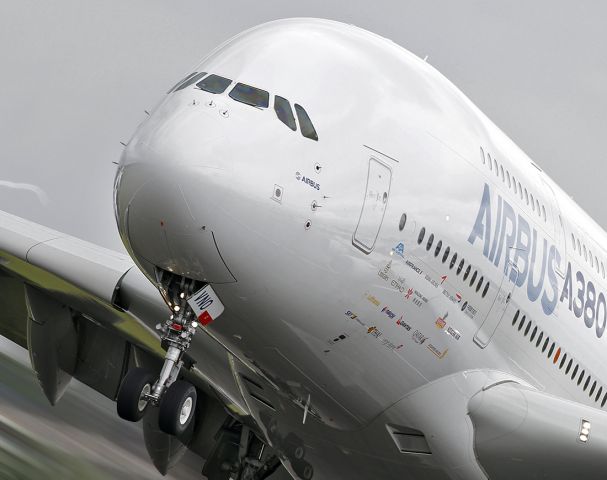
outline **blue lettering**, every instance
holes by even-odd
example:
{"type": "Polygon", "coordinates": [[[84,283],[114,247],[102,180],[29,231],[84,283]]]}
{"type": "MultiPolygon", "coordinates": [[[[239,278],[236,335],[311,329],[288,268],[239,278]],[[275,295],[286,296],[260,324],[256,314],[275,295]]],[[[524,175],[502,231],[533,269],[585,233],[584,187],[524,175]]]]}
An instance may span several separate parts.
{"type": "Polygon", "coordinates": [[[489,255],[491,218],[490,193],[489,186],[485,183],[480,206],[473,229],[468,238],[469,243],[473,245],[476,239],[479,238],[484,241],[483,254],[486,258],[489,255]]]}

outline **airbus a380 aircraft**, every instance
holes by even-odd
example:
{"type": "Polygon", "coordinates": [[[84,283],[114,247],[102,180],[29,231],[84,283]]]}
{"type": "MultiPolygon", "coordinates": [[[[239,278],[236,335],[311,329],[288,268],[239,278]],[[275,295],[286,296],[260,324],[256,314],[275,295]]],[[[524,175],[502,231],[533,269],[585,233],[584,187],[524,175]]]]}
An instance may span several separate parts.
{"type": "Polygon", "coordinates": [[[434,68],[390,41],[353,26],[323,20],[295,19],[269,23],[245,32],[221,45],[164,97],[127,144],[115,180],[115,210],[119,231],[130,258],[7,214],[1,214],[0,242],[4,313],[1,333],[27,347],[45,395],[55,404],[73,376],[116,401],[119,415],[130,421],[142,419],[146,446],[162,473],[188,448],[207,459],[202,472],[210,479],[260,479],[286,472],[296,479],[446,479],[603,478],[607,445],[607,375],[603,368],[607,320],[606,235],[555,183],[434,68]]]}

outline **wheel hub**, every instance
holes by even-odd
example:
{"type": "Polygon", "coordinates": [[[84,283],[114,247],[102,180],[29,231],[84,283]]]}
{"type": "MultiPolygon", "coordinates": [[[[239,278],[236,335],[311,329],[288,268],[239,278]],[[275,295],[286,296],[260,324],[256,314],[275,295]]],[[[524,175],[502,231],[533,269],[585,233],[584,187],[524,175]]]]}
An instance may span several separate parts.
{"type": "Polygon", "coordinates": [[[180,424],[183,425],[187,422],[190,416],[192,410],[193,404],[192,398],[191,397],[187,397],[187,398],[183,404],[180,414],[179,419],[180,424]]]}

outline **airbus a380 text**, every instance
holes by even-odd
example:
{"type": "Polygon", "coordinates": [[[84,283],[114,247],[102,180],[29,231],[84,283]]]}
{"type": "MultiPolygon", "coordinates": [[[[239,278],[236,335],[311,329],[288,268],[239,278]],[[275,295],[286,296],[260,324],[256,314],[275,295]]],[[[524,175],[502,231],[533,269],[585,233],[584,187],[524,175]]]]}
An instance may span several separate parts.
{"type": "Polygon", "coordinates": [[[145,439],[166,443],[150,455],[160,470],[165,472],[180,449],[189,448],[206,459],[203,472],[210,480],[278,478],[281,471],[299,479],[424,479],[601,478],[607,444],[607,376],[602,368],[607,321],[606,234],[529,158],[433,67],[390,41],[353,26],[323,20],[293,19],[268,23],[238,35],[213,51],[163,98],[127,143],[115,177],[114,200],[119,232],[132,260],[65,236],[34,225],[5,214],[0,236],[1,268],[25,286],[30,332],[25,342],[45,393],[55,403],[72,375],[117,400],[118,414],[130,421],[144,420],[145,439]],[[82,337],[88,330],[118,351],[115,371],[100,381],[76,360],[88,344],[82,337]],[[42,345],[41,337],[71,342],[73,358],[42,345]],[[49,305],[69,306],[71,322],[55,320],[49,305]],[[60,279],[49,288],[44,273],[60,279]],[[169,443],[171,435],[180,439],[179,448],[169,443]]]}

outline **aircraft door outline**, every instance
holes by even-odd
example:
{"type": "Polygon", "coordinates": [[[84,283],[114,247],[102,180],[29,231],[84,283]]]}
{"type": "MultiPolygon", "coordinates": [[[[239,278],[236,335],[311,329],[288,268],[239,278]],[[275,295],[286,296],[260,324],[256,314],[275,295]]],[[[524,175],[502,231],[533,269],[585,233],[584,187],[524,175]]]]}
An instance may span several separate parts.
{"type": "Polygon", "coordinates": [[[502,278],[498,292],[490,309],[483,322],[475,334],[473,340],[476,345],[483,349],[488,346],[494,334],[502,320],[512,296],[519,274],[519,269],[512,260],[508,259],[504,267],[504,274],[502,278]]]}
{"type": "Polygon", "coordinates": [[[353,245],[368,255],[373,250],[382,225],[386,210],[390,193],[392,170],[388,165],[373,156],[369,157],[367,181],[363,203],[358,223],[353,235],[352,240],[353,245]]]}

